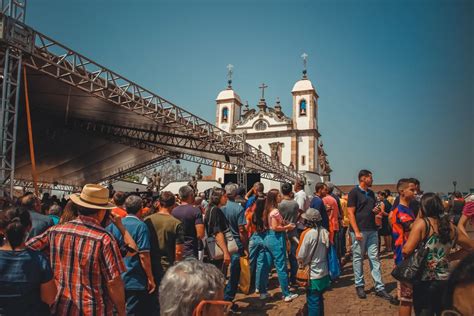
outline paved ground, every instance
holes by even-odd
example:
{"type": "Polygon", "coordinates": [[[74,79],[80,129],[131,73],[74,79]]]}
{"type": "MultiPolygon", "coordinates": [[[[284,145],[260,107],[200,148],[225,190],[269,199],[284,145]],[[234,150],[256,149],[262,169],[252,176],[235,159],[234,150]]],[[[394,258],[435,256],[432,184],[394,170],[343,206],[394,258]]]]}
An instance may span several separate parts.
{"type": "MultiPolygon", "coordinates": [[[[365,260],[364,265],[366,284],[367,299],[363,300],[358,299],[355,292],[353,272],[351,262],[345,265],[341,278],[333,285],[331,289],[324,294],[325,303],[325,315],[395,315],[398,311],[398,306],[391,305],[390,303],[375,296],[371,277],[370,277],[368,260],[365,260]]],[[[239,312],[235,315],[283,315],[287,316],[300,315],[304,315],[304,307],[306,300],[303,289],[299,291],[300,297],[290,303],[286,303],[281,300],[281,292],[278,286],[278,282],[275,274],[273,274],[270,283],[270,292],[272,297],[264,302],[260,301],[257,294],[248,295],[238,294],[236,303],[240,306],[239,312]]],[[[383,279],[386,284],[387,291],[394,295],[396,294],[396,281],[390,276],[393,266],[393,256],[385,254],[381,256],[382,265],[383,279]]]]}

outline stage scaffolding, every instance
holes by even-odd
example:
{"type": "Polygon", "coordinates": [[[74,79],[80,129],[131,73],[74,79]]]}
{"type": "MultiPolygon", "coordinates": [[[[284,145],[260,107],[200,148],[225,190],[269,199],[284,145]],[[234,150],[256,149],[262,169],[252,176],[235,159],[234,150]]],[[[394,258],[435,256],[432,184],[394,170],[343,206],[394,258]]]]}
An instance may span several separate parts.
{"type": "MultiPolygon", "coordinates": [[[[20,72],[23,64],[35,76],[41,76],[44,81],[51,80],[58,85],[68,87],[69,94],[54,103],[55,109],[67,106],[66,113],[75,109],[81,110],[82,103],[72,104],[71,89],[84,96],[98,101],[102,107],[114,108],[118,112],[128,114],[131,119],[111,121],[100,117],[66,117],[63,124],[46,127],[51,130],[58,129],[79,131],[85,137],[100,137],[114,143],[127,146],[154,154],[149,161],[117,167],[106,174],[103,172],[96,175],[87,174],[87,181],[108,181],[122,177],[128,172],[136,172],[167,159],[180,159],[220,168],[239,174],[246,172],[259,172],[263,178],[279,181],[293,181],[301,176],[297,172],[247,143],[244,135],[229,134],[206,121],[112,71],[46,36],[24,24],[25,1],[2,1],[2,14],[0,19],[2,26],[0,57],[3,66],[2,91],[0,126],[2,135],[0,174],[0,195],[12,191],[12,185],[23,182],[28,183],[32,180],[23,174],[21,179],[15,178],[15,149],[20,87],[20,72]]],[[[52,99],[40,99],[42,91],[35,92],[35,85],[31,87],[37,99],[33,99],[33,105],[40,103],[50,104],[52,99]]],[[[52,182],[72,188],[81,184],[60,179],[52,182]]],[[[40,171],[40,182],[51,183],[51,179],[43,181],[41,176],[47,179],[47,167],[40,171]]]]}

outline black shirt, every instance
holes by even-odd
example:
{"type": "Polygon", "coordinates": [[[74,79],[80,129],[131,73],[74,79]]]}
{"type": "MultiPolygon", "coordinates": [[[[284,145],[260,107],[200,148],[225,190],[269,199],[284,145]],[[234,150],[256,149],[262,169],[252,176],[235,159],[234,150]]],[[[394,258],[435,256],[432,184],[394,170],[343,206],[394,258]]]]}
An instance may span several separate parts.
{"type": "Polygon", "coordinates": [[[184,205],[181,205],[173,209],[172,216],[182,222],[184,233],[184,245],[183,258],[192,257],[198,258],[198,241],[197,236],[196,225],[203,224],[202,214],[199,208],[198,208],[188,204],[184,205]]]}
{"type": "Polygon", "coordinates": [[[355,212],[356,222],[358,227],[360,231],[377,231],[377,227],[375,223],[375,215],[373,211],[376,204],[376,200],[375,195],[373,191],[369,189],[366,191],[362,190],[358,185],[355,188],[351,190],[348,196],[348,203],[347,207],[355,207],[355,212]]]}
{"type": "Polygon", "coordinates": [[[206,212],[205,218],[206,216],[205,224],[207,233],[209,237],[211,236],[215,236],[217,233],[222,232],[220,233],[225,233],[229,228],[226,217],[221,209],[217,207],[210,207],[206,212]]]}

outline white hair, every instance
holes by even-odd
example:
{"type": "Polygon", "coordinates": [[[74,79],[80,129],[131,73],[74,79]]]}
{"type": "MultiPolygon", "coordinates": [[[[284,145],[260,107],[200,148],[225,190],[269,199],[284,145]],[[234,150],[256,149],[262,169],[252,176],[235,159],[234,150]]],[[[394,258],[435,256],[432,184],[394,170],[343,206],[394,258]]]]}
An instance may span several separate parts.
{"type": "Polygon", "coordinates": [[[238,193],[239,187],[237,184],[233,183],[228,183],[225,187],[225,189],[226,193],[229,197],[234,198],[236,197],[238,193]]]}
{"type": "Polygon", "coordinates": [[[224,275],[213,265],[199,261],[195,259],[190,259],[179,262],[168,269],[161,282],[159,290],[160,311],[162,316],[173,316],[192,315],[193,311],[201,300],[213,300],[219,292],[224,289],[225,281],[224,275]]]}

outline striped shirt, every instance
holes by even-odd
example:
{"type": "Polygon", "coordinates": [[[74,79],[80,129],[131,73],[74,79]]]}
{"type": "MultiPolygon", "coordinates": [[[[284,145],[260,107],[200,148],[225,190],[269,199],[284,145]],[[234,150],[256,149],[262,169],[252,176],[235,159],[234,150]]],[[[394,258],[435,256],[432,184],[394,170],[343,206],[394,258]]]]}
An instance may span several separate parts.
{"type": "Polygon", "coordinates": [[[76,219],[64,224],[55,226],[44,233],[28,241],[26,245],[32,249],[43,251],[49,255],[54,275],[58,288],[58,294],[52,308],[52,312],[57,315],[113,315],[113,304],[108,294],[107,282],[119,277],[126,270],[120,254],[120,250],[113,236],[102,227],[96,219],[86,216],[80,216],[76,219]]]}

